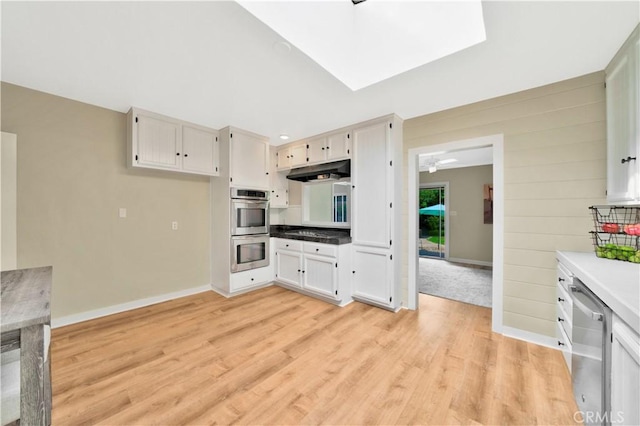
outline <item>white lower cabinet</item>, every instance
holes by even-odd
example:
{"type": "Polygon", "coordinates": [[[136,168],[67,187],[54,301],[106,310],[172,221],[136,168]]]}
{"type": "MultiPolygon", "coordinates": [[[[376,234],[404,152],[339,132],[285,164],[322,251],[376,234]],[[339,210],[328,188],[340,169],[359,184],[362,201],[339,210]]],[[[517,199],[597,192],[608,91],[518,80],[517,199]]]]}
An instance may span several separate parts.
{"type": "Polygon", "coordinates": [[[611,409],[612,423],[628,425],[640,425],[640,337],[623,321],[613,314],[612,347],[611,372],[611,409]]]}
{"type": "Polygon", "coordinates": [[[352,255],[352,271],[353,297],[358,300],[365,299],[362,301],[371,302],[386,307],[392,307],[394,302],[393,299],[393,267],[392,256],[387,249],[379,249],[367,247],[353,246],[352,255]]]}
{"type": "Polygon", "coordinates": [[[287,287],[314,296],[319,296],[326,300],[343,305],[351,301],[351,289],[349,276],[350,264],[350,244],[335,245],[284,239],[275,239],[276,252],[275,257],[276,272],[275,281],[287,287]]]}
{"type": "Polygon", "coordinates": [[[306,290],[323,295],[327,297],[334,298],[338,297],[337,282],[337,258],[309,254],[305,254],[303,260],[302,287],[306,290]]]}
{"type": "Polygon", "coordinates": [[[284,249],[276,249],[276,279],[284,283],[297,287],[302,287],[301,281],[302,261],[302,253],[284,249]]]}

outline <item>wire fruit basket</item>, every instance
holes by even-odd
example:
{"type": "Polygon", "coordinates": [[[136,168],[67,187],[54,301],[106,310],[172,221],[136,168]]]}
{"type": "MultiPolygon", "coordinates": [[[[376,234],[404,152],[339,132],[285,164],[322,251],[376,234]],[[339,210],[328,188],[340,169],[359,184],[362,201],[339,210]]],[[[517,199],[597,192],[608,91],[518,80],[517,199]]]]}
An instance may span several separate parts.
{"type": "Polygon", "coordinates": [[[636,206],[592,206],[588,208],[592,211],[594,222],[594,229],[591,233],[595,252],[597,257],[636,263],[640,263],[640,207],[636,206]]]}

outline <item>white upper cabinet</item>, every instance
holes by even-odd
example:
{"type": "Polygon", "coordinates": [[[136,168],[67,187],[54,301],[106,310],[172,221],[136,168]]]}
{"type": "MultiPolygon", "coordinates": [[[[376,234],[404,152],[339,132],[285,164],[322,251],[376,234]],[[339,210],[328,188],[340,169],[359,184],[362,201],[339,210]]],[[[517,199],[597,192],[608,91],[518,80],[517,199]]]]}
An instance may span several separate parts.
{"type": "Polygon", "coordinates": [[[640,48],[639,27],[637,27],[619,51],[605,70],[607,115],[607,200],[611,203],[635,203],[640,202],[640,162],[638,156],[640,149],[640,48]]]}
{"type": "Polygon", "coordinates": [[[183,170],[186,171],[210,175],[219,175],[219,150],[218,133],[217,131],[192,125],[182,125],[182,132],[183,170]]]}
{"type": "Polygon", "coordinates": [[[309,164],[313,164],[336,161],[350,158],[350,131],[339,131],[315,138],[308,141],[308,154],[309,164]]]}
{"type": "Polygon", "coordinates": [[[231,186],[253,189],[260,189],[269,190],[270,185],[269,168],[269,142],[268,138],[264,137],[245,131],[234,128],[226,128],[225,135],[228,135],[230,150],[230,182],[231,186]]]}
{"type": "Polygon", "coordinates": [[[318,138],[310,139],[308,142],[308,153],[309,163],[321,163],[326,161],[327,157],[326,145],[327,137],[319,137],[318,138]]]}
{"type": "Polygon", "coordinates": [[[135,166],[176,170],[181,169],[181,141],[180,122],[166,117],[162,117],[151,113],[140,111],[134,114],[132,127],[134,148],[133,159],[135,166]]]}
{"type": "Polygon", "coordinates": [[[390,192],[392,188],[391,180],[390,121],[383,121],[353,130],[354,142],[354,152],[352,162],[352,236],[354,245],[364,245],[372,247],[382,247],[386,248],[390,246],[391,201],[390,192]]]}
{"type": "Polygon", "coordinates": [[[218,132],[219,131],[135,108],[131,108],[128,114],[128,144],[127,153],[129,166],[136,167],[159,169],[214,176],[219,175],[219,161],[218,132]]]}
{"type": "Polygon", "coordinates": [[[328,161],[335,161],[350,158],[350,141],[351,135],[349,131],[343,131],[331,134],[326,137],[326,149],[325,149],[328,161]]]}
{"type": "Polygon", "coordinates": [[[304,142],[299,142],[289,145],[287,145],[279,149],[277,153],[277,170],[285,170],[306,165],[307,161],[307,143],[303,141],[304,142]]]}

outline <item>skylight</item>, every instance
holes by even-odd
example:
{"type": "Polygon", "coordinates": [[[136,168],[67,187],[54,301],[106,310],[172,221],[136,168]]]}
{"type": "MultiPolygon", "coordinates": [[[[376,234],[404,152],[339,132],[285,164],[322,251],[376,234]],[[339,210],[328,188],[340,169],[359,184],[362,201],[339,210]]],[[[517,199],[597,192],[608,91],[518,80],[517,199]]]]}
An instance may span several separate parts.
{"type": "Polygon", "coordinates": [[[409,1],[369,0],[356,4],[349,0],[301,1],[250,1],[238,0],[239,4],[320,65],[351,89],[355,91],[482,42],[486,39],[481,0],[458,1],[409,1]]]}

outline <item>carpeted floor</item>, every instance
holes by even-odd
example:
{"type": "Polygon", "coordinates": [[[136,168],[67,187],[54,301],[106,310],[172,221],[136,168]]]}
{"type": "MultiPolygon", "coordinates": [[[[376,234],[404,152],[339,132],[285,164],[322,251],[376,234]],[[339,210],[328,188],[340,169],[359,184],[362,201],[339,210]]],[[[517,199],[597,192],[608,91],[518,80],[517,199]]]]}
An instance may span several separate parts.
{"type": "Polygon", "coordinates": [[[419,273],[418,280],[419,292],[449,299],[486,307],[492,307],[492,270],[474,266],[448,262],[444,260],[424,258],[420,257],[419,262],[419,273]]]}

